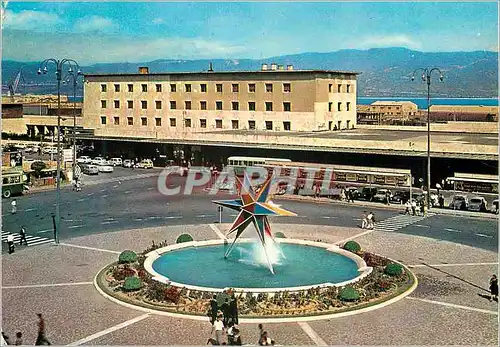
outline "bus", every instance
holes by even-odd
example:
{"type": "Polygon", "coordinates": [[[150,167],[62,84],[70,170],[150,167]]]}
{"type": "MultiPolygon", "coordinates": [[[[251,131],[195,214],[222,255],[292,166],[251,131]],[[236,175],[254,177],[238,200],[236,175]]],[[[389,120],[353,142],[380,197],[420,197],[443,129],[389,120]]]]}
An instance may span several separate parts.
{"type": "Polygon", "coordinates": [[[2,196],[5,198],[10,198],[14,194],[21,194],[28,190],[27,183],[27,177],[22,170],[9,170],[7,171],[2,171],[2,196]]]}
{"type": "Polygon", "coordinates": [[[279,163],[289,163],[292,161],[289,159],[274,158],[254,157],[236,156],[232,156],[228,158],[227,163],[228,167],[233,167],[234,171],[237,176],[243,176],[243,170],[248,167],[263,167],[270,162],[279,163]]]}

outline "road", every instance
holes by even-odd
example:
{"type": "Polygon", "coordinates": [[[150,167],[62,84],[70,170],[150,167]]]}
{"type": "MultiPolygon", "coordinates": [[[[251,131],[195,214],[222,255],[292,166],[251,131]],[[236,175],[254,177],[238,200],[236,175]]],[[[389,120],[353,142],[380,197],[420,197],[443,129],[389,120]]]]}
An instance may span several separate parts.
{"type": "MultiPolygon", "coordinates": [[[[214,196],[200,190],[192,195],[165,196],[158,191],[157,175],[160,170],[133,170],[118,168],[113,174],[102,174],[92,177],[86,177],[82,192],[76,192],[68,188],[61,190],[61,220],[60,240],[63,241],[74,237],[98,233],[117,231],[125,229],[169,225],[212,223],[218,221],[217,209],[211,200],[232,198],[227,192],[214,196]],[[146,174],[154,176],[131,179],[146,174]]],[[[498,232],[497,221],[459,217],[435,215],[416,222],[400,223],[410,216],[399,215],[399,211],[386,209],[381,204],[380,208],[369,208],[375,215],[378,222],[382,225],[388,224],[380,232],[390,231],[423,236],[464,244],[489,250],[498,250],[498,232]]],[[[52,238],[53,227],[51,214],[55,211],[55,191],[46,191],[17,197],[18,213],[13,216],[10,212],[10,204],[4,203],[2,208],[3,222],[3,230],[17,232],[21,225],[25,225],[29,235],[40,237],[52,238]]],[[[317,204],[313,202],[291,201],[275,201],[288,209],[297,213],[298,217],[275,217],[271,220],[277,223],[292,223],[354,227],[360,224],[360,216],[367,208],[359,205],[331,204],[317,204]]],[[[236,215],[236,211],[223,210],[222,223],[231,223],[236,215]]],[[[171,184],[182,184],[183,178],[177,176],[172,179],[171,184]]]]}

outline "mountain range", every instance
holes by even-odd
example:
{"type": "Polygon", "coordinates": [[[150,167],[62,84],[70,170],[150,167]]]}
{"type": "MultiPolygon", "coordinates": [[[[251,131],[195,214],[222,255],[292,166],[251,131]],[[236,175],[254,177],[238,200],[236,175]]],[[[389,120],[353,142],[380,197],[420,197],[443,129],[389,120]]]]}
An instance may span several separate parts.
{"type": "MultiPolygon", "coordinates": [[[[415,69],[437,67],[443,72],[444,82],[439,82],[439,73],[433,75],[431,87],[433,97],[451,98],[456,97],[498,97],[498,52],[483,51],[465,52],[423,52],[397,47],[390,48],[377,48],[366,50],[342,50],[324,53],[304,53],[271,57],[264,59],[225,59],[181,60],[163,59],[146,62],[132,63],[116,63],[96,64],[80,67],[84,73],[136,73],[139,66],[148,66],[150,73],[171,72],[192,72],[207,71],[211,62],[214,71],[258,71],[263,63],[285,65],[293,65],[295,69],[341,70],[358,72],[358,96],[372,97],[419,97],[426,96],[426,87],[419,72],[413,82],[409,79],[415,69]]],[[[5,94],[8,82],[16,76],[22,67],[23,80],[20,91],[39,94],[56,92],[54,75],[36,75],[39,63],[28,63],[5,60],[2,63],[2,89],[5,94]]],[[[63,93],[72,93],[67,86],[63,86],[63,93]]]]}

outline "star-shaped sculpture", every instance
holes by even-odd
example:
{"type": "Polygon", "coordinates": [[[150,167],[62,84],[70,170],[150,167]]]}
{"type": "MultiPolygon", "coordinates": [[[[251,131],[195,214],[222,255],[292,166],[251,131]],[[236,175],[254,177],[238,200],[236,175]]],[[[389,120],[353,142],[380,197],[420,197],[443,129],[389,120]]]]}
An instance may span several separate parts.
{"type": "Polygon", "coordinates": [[[267,254],[265,243],[265,235],[267,234],[270,238],[274,240],[271,230],[269,222],[267,217],[276,215],[287,216],[296,216],[296,214],[269,203],[269,195],[271,188],[272,177],[267,178],[258,191],[254,192],[249,179],[245,173],[243,184],[236,176],[236,181],[240,190],[240,198],[232,200],[213,201],[215,204],[238,211],[240,211],[236,219],[233,223],[227,235],[236,231],[236,235],[230,247],[225,254],[225,259],[229,255],[236,241],[251,222],[254,225],[265,252],[270,271],[274,274],[274,270],[267,254]]]}

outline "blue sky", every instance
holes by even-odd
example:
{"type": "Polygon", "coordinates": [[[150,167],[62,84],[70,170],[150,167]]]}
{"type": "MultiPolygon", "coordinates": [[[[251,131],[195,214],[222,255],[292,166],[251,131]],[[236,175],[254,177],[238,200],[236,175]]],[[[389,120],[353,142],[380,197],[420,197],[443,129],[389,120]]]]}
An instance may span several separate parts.
{"type": "Polygon", "coordinates": [[[427,52],[490,50],[498,51],[498,8],[496,2],[477,2],[473,3],[455,2],[389,2],[385,3],[335,2],[265,2],[206,2],[161,3],[157,2],[128,2],[124,3],[100,2],[83,3],[71,2],[50,3],[46,2],[11,2],[7,5],[3,27],[3,60],[38,61],[48,56],[72,57],[82,64],[114,62],[137,62],[157,59],[246,58],[266,58],[271,56],[309,52],[325,52],[343,49],[367,49],[377,47],[404,47],[427,52]]]}

